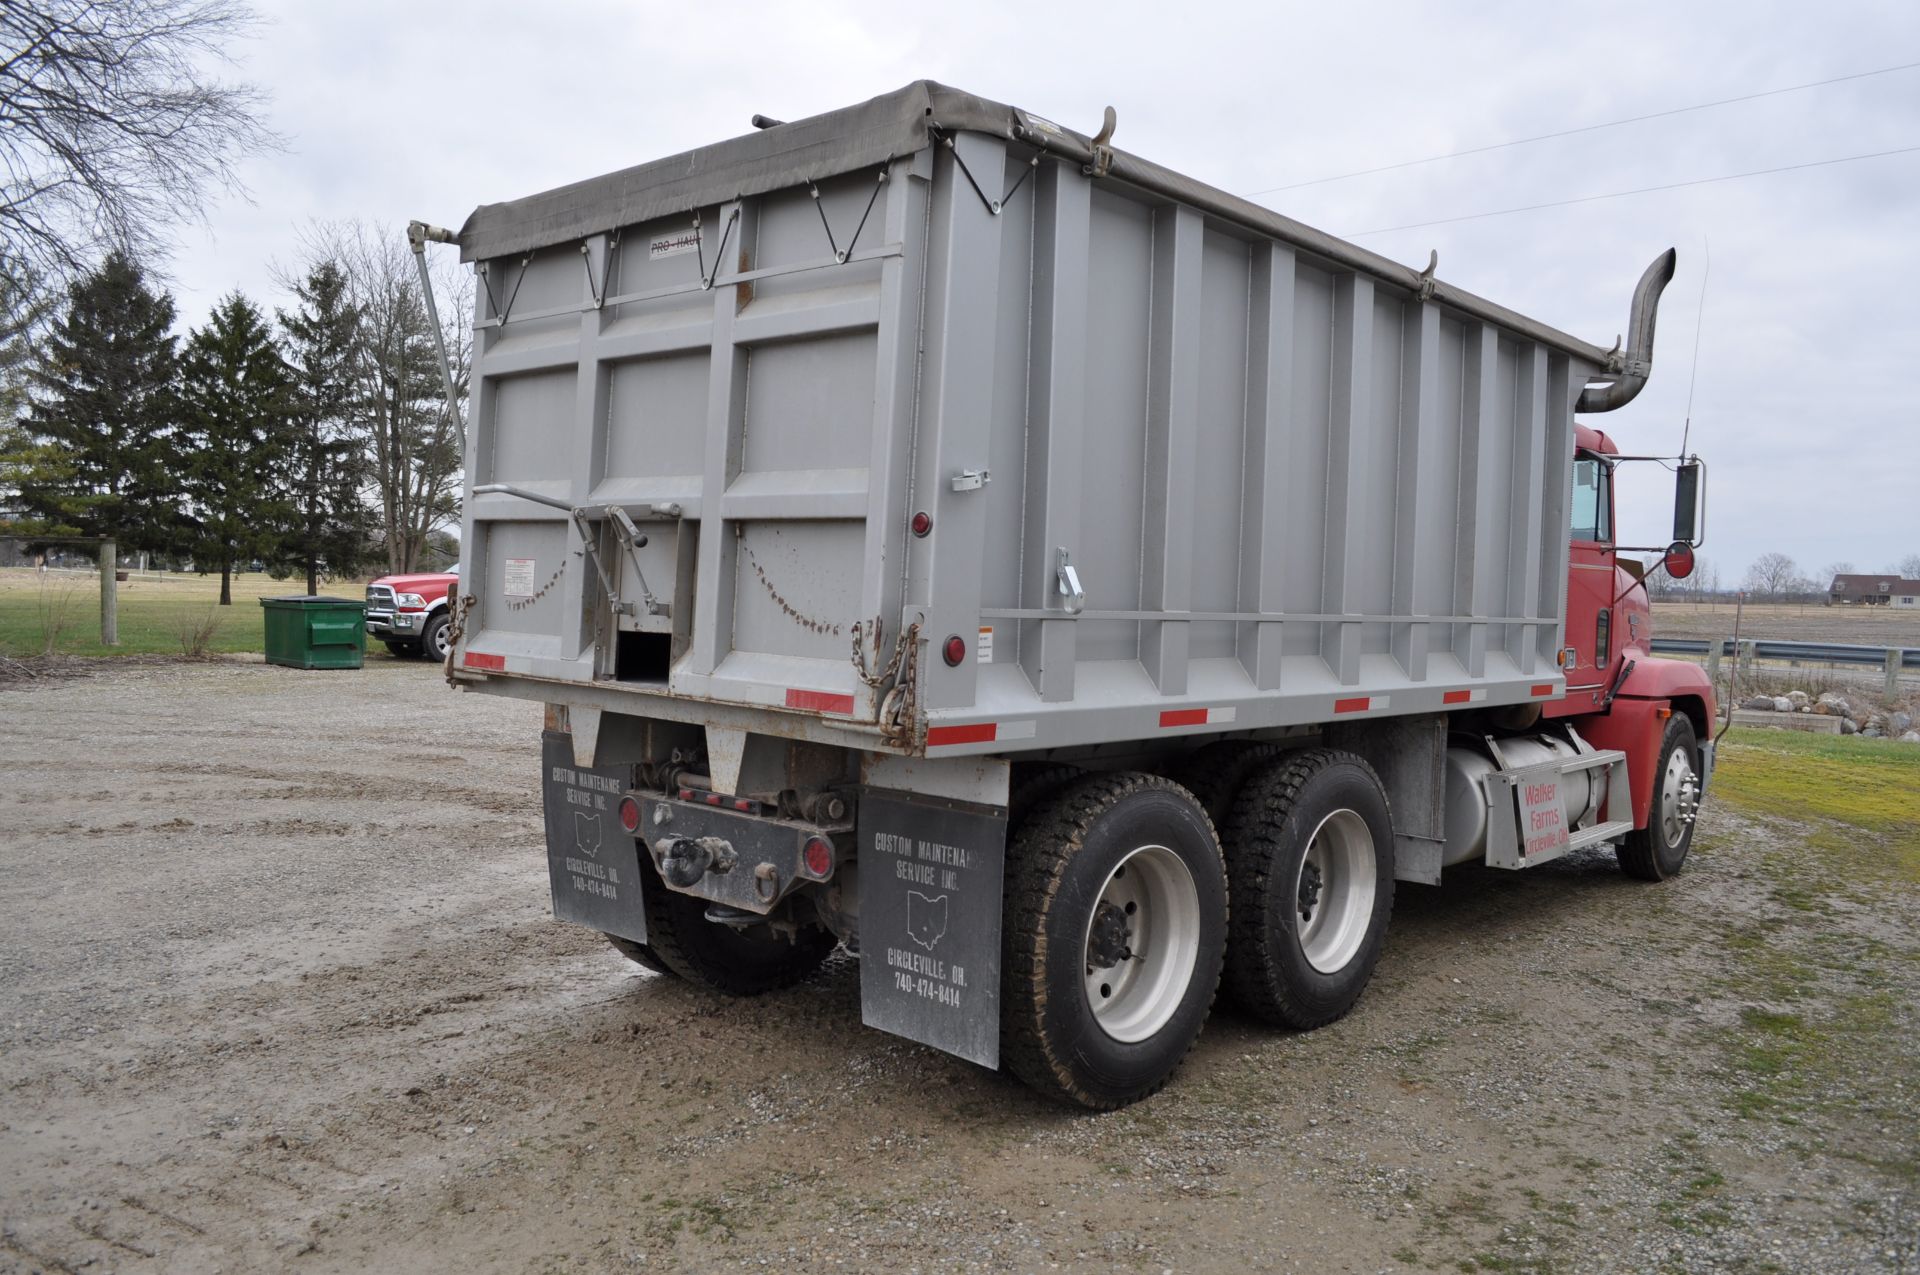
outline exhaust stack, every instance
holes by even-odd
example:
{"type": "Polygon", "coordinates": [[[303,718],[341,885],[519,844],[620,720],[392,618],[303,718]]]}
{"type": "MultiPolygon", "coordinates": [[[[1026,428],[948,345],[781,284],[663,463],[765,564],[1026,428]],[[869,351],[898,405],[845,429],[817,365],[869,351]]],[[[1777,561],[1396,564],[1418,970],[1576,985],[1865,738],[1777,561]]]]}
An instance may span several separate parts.
{"type": "Polygon", "coordinates": [[[1650,376],[1659,298],[1676,271],[1677,252],[1670,248],[1648,266],[1635,288],[1629,319],[1629,339],[1624,355],[1617,356],[1606,377],[1587,383],[1575,404],[1575,411],[1581,413],[1609,412],[1630,403],[1644,387],[1650,376]]]}

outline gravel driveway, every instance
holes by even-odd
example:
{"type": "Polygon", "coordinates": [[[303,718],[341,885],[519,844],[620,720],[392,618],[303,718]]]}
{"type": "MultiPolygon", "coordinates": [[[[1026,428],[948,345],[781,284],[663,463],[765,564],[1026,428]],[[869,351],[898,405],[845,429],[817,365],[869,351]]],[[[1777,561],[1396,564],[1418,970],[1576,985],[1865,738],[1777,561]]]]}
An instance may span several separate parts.
{"type": "Polygon", "coordinates": [[[1188,1065],[1159,1098],[1105,1118],[1047,1106],[1007,1079],[860,1027],[855,963],[840,956],[810,985],[756,1002],[725,1002],[631,966],[591,935],[550,921],[537,802],[538,706],[450,693],[431,666],[375,658],[362,673],[305,673],[242,663],[132,666],[0,694],[0,1265],[20,1271],[612,1271],[760,1266],[794,1270],[1920,1270],[1916,889],[1857,888],[1797,849],[1806,829],[1713,805],[1689,872],[1662,887],[1631,883],[1600,855],[1515,874],[1462,870],[1441,890],[1402,885],[1387,954],[1355,1014],[1322,1032],[1288,1036],[1219,1009],[1188,1065]]]}

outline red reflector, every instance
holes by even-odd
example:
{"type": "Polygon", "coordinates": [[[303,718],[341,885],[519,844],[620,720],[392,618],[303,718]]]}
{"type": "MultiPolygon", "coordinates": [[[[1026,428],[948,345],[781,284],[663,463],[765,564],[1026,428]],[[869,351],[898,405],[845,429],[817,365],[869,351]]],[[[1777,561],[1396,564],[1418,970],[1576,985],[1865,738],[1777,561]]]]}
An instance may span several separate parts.
{"type": "Polygon", "coordinates": [[[1335,713],[1359,712],[1368,710],[1371,702],[1369,697],[1359,697],[1357,698],[1337,699],[1334,704],[1335,713]]]}
{"type": "Polygon", "coordinates": [[[996,738],[996,723],[989,722],[978,724],[930,727],[927,734],[927,746],[941,746],[988,742],[994,742],[996,738]]]}
{"type": "Polygon", "coordinates": [[[1551,696],[1554,692],[1554,687],[1550,684],[1532,685],[1531,692],[1532,696],[1537,697],[1551,696]]]}
{"type": "Polygon", "coordinates": [[[639,829],[641,822],[641,812],[638,804],[631,796],[622,799],[619,805],[619,815],[622,826],[628,833],[634,833],[639,829]]]}
{"type": "Polygon", "coordinates": [[[722,798],[720,794],[715,793],[706,795],[706,804],[713,806],[718,806],[722,804],[722,798]]]}
{"type": "Polygon", "coordinates": [[[804,860],[807,871],[813,876],[823,878],[830,874],[834,865],[834,855],[832,846],[825,838],[813,837],[806,844],[804,850],[804,860]]]}
{"type": "Polygon", "coordinates": [[[785,692],[785,706],[794,709],[852,715],[854,711],[854,697],[850,694],[842,694],[790,688],[785,692]]]}
{"type": "Polygon", "coordinates": [[[914,513],[911,520],[911,528],[914,535],[923,538],[930,533],[932,526],[932,520],[929,514],[923,511],[914,513]]]}
{"type": "Polygon", "coordinates": [[[943,656],[948,666],[958,666],[965,660],[967,652],[967,645],[964,639],[958,635],[952,635],[945,641],[943,649],[943,656]]]}
{"type": "Polygon", "coordinates": [[[678,798],[683,801],[690,801],[694,800],[694,793],[692,789],[688,788],[682,788],[678,790],[678,798]]]}
{"type": "Polygon", "coordinates": [[[1444,693],[1443,698],[1443,703],[1450,704],[1471,702],[1471,690],[1451,690],[1444,693]]]}
{"type": "Polygon", "coordinates": [[[1208,724],[1208,711],[1205,707],[1196,709],[1164,710],[1159,714],[1159,724],[1163,728],[1208,724]]]}
{"type": "Polygon", "coordinates": [[[734,809],[743,812],[750,812],[754,807],[755,803],[749,799],[741,798],[735,800],[733,804],[734,809]]]}
{"type": "Polygon", "coordinates": [[[504,671],[506,658],[502,655],[468,652],[464,657],[464,663],[466,667],[493,671],[504,671]]]}

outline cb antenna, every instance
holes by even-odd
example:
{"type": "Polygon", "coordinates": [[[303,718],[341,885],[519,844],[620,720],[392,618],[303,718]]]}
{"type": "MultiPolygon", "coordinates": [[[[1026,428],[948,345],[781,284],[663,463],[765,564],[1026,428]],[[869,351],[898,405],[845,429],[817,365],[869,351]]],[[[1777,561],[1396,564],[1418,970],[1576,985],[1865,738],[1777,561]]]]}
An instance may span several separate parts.
{"type": "Polygon", "coordinates": [[[1704,305],[1710,271],[1710,247],[1707,237],[1703,235],[1703,274],[1696,318],[1696,330],[1685,419],[1680,457],[1684,460],[1687,454],[1687,446],[1690,435],[1691,414],[1694,401],[1702,329],[1704,325],[1704,305]]]}

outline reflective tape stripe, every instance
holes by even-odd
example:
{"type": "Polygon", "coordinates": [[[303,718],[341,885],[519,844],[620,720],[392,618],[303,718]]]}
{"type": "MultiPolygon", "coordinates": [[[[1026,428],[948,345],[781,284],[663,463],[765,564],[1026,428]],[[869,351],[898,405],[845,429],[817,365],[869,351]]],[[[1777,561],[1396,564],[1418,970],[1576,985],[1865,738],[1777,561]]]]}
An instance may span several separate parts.
{"type": "Polygon", "coordinates": [[[1555,687],[1551,684],[1540,684],[1532,686],[1531,691],[1531,695],[1535,697],[1542,697],[1554,695],[1555,687]]]}
{"type": "Polygon", "coordinates": [[[987,723],[930,727],[927,734],[927,747],[937,747],[990,742],[994,742],[997,736],[996,723],[987,723]]]}
{"type": "Polygon", "coordinates": [[[1231,706],[1219,707],[1162,710],[1159,715],[1159,725],[1162,729],[1228,723],[1235,720],[1237,709],[1231,706]]]}
{"type": "Polygon", "coordinates": [[[468,651],[464,657],[464,666],[468,668],[497,672],[505,670],[506,660],[504,655],[479,653],[468,651]]]}
{"type": "Polygon", "coordinates": [[[785,703],[787,708],[847,715],[852,715],[856,706],[853,695],[794,688],[788,688],[785,693],[785,703]]]}
{"type": "Polygon", "coordinates": [[[1471,689],[1459,689],[1446,691],[1443,695],[1443,704],[1449,705],[1485,701],[1487,691],[1483,688],[1473,688],[1471,689]]]}
{"type": "Polygon", "coordinates": [[[1383,710],[1390,705],[1390,696],[1372,696],[1336,699],[1332,710],[1337,714],[1383,710]]]}

